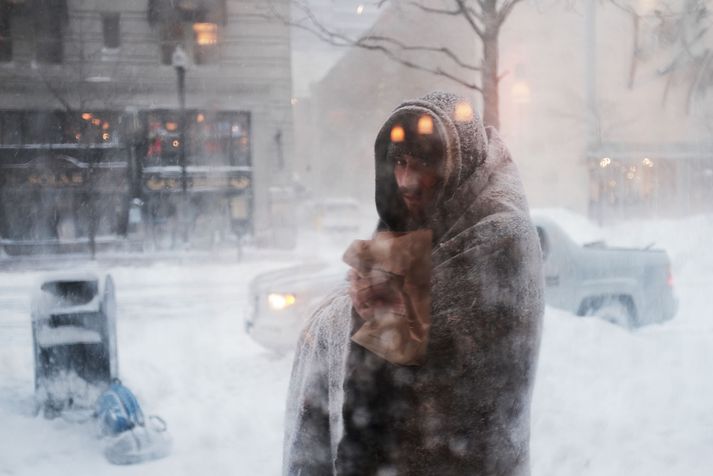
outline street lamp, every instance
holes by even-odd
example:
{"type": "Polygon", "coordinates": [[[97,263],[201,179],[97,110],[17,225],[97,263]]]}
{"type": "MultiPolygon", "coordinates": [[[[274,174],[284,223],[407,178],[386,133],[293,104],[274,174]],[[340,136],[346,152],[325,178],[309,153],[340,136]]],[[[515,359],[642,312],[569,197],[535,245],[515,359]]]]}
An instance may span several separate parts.
{"type": "Polygon", "coordinates": [[[182,204],[181,211],[183,218],[182,228],[184,244],[188,242],[188,228],[187,224],[188,212],[187,183],[186,157],[185,148],[185,128],[186,124],[185,117],[185,74],[188,64],[188,57],[181,45],[177,45],[172,55],[172,64],[176,71],[177,75],[177,85],[179,105],[179,163],[181,171],[182,204]]]}

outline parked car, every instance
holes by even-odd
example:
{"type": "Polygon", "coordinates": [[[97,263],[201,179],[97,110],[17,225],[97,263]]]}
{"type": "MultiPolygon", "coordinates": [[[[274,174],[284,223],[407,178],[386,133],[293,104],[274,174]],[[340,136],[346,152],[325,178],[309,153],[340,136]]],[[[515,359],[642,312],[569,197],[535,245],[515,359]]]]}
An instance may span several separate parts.
{"type": "Polygon", "coordinates": [[[327,294],[341,283],[345,282],[348,269],[347,265],[340,262],[330,264],[323,262],[317,262],[264,273],[254,278],[250,285],[249,292],[250,305],[245,321],[245,328],[252,338],[267,348],[277,351],[287,350],[294,346],[300,331],[311,313],[327,294]]]}
{"type": "MultiPolygon", "coordinates": [[[[641,249],[608,247],[602,239],[581,244],[575,241],[552,217],[534,214],[533,221],[537,229],[543,254],[546,302],[550,306],[566,310],[579,316],[594,315],[626,328],[633,328],[670,319],[675,315],[677,307],[669,258],[666,251],[649,247],[641,249]]],[[[295,345],[300,330],[313,309],[329,292],[344,281],[348,267],[344,264],[315,264],[270,272],[256,277],[250,286],[251,307],[246,320],[246,329],[260,344],[275,350],[286,350],[295,345]]]]}
{"type": "Polygon", "coordinates": [[[677,309],[677,302],[673,290],[673,280],[669,257],[664,250],[648,247],[643,249],[610,247],[602,240],[581,244],[576,243],[553,219],[536,215],[533,220],[537,228],[543,254],[547,305],[564,309],[578,315],[597,315],[613,323],[629,328],[665,321],[674,317],[677,309]]]}

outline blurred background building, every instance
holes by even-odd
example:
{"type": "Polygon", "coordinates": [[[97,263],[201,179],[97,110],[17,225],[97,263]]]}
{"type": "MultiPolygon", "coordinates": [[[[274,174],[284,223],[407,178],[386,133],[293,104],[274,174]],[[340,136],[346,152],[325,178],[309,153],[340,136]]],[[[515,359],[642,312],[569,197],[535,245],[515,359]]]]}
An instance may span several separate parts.
{"type": "MultiPolygon", "coordinates": [[[[0,0],[0,236],[7,252],[32,252],[41,249],[83,250],[126,241],[126,237],[136,236],[140,247],[163,249],[185,242],[191,246],[213,246],[250,233],[258,242],[289,247],[294,238],[292,219],[283,202],[289,199],[292,139],[290,30],[269,16],[261,0],[0,0]]],[[[271,1],[272,9],[289,11],[288,0],[271,1]]]]}
{"type": "MultiPolygon", "coordinates": [[[[349,48],[334,46],[322,40],[312,32],[305,29],[294,27],[291,32],[293,91],[294,97],[298,100],[311,96],[310,89],[315,83],[319,82],[341,57],[348,53],[349,48]]],[[[358,37],[366,32],[372,26],[383,10],[379,8],[376,2],[363,0],[311,0],[304,2],[298,0],[291,2],[291,20],[296,21],[305,20],[307,13],[302,7],[306,7],[311,15],[335,32],[351,38],[358,37]]]]}
{"type": "MultiPolygon", "coordinates": [[[[712,48],[710,0],[653,0],[625,2],[578,2],[574,4],[521,2],[503,25],[500,37],[500,129],[519,167],[532,207],[568,207],[601,222],[641,217],[667,217],[713,210],[713,77],[709,52],[712,48]]],[[[455,91],[482,105],[480,94],[444,77],[415,70],[388,59],[382,52],[351,48],[310,91],[310,97],[296,104],[296,170],[310,187],[328,194],[346,194],[357,198],[367,207],[373,207],[373,140],[378,129],[393,108],[406,99],[417,97],[436,89],[455,91]]],[[[445,47],[477,66],[481,57],[480,45],[462,16],[435,14],[413,6],[413,2],[386,2],[368,33],[387,36],[410,46],[445,47]]],[[[434,54],[430,65],[461,78],[479,80],[478,73],[465,70],[446,57],[434,54]]],[[[426,1],[421,5],[445,9],[450,2],[426,1]]],[[[429,53],[418,51],[419,60],[429,53]]]]}
{"type": "MultiPolygon", "coordinates": [[[[249,234],[257,243],[288,247],[294,244],[299,199],[355,201],[366,211],[373,210],[373,138],[384,120],[399,102],[439,89],[460,93],[482,107],[479,93],[445,77],[406,67],[377,51],[335,46],[304,28],[289,27],[284,20],[299,23],[311,16],[338,35],[351,38],[373,33],[410,46],[445,47],[475,66],[481,63],[481,46],[466,21],[459,16],[435,14],[408,1],[302,0],[0,0],[0,241],[13,252],[84,249],[130,242],[143,249],[216,246],[249,234]]],[[[499,42],[500,130],[519,166],[532,207],[569,207],[601,222],[643,216],[670,216],[710,211],[713,201],[713,43],[709,0],[636,0],[598,3],[590,0],[575,4],[520,2],[503,24],[499,42]]],[[[477,81],[480,75],[435,52],[421,49],[404,54],[438,71],[477,81]]],[[[424,0],[419,5],[435,8],[444,1],[424,0]]]]}

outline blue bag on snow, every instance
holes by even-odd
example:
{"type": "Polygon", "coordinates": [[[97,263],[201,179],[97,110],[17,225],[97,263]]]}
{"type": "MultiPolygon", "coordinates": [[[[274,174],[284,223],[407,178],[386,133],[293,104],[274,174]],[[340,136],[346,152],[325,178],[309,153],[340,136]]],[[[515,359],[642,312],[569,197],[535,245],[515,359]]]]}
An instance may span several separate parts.
{"type": "Polygon", "coordinates": [[[95,412],[102,436],[110,435],[114,436],[125,431],[131,430],[137,426],[144,426],[144,417],[137,400],[133,393],[119,381],[115,380],[105,392],[101,395],[97,401],[95,412]]]}
{"type": "Polygon", "coordinates": [[[165,422],[157,416],[149,416],[147,425],[137,399],[130,390],[116,378],[110,386],[97,400],[95,414],[101,436],[106,437],[104,453],[107,459],[113,464],[132,464],[164,457],[170,452],[171,442],[166,430],[165,422]]]}

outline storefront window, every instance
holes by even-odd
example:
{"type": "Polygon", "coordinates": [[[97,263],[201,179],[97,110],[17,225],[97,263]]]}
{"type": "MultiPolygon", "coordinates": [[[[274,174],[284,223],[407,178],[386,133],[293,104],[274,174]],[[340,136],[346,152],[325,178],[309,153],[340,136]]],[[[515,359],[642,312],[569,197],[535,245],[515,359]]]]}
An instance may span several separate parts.
{"type": "MultiPolygon", "coordinates": [[[[215,166],[250,165],[250,123],[248,114],[239,112],[212,112],[193,110],[187,110],[186,115],[186,160],[188,165],[215,166]]],[[[147,112],[147,139],[148,143],[145,161],[146,165],[178,165],[181,150],[180,117],[177,111],[162,110],[147,112]]]]}

